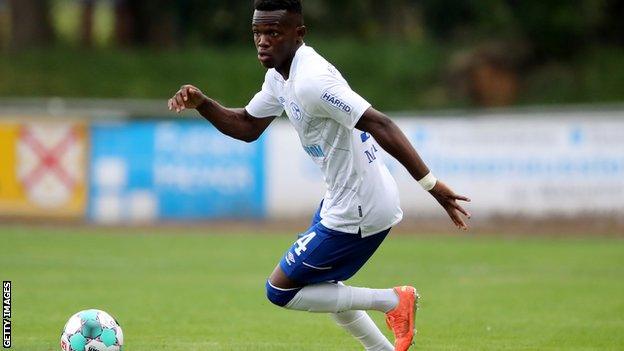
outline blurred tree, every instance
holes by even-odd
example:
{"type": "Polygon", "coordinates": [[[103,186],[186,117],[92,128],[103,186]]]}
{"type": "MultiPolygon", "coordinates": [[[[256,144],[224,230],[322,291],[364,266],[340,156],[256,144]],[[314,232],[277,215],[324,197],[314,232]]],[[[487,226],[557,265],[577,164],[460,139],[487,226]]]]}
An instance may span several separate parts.
{"type": "Polygon", "coordinates": [[[490,107],[508,106],[516,102],[520,88],[519,70],[521,65],[518,61],[523,59],[524,55],[518,48],[517,44],[497,41],[488,41],[465,50],[460,50],[452,55],[448,69],[447,78],[449,92],[462,100],[469,100],[477,106],[490,107]]]}
{"type": "Polygon", "coordinates": [[[389,1],[371,1],[372,15],[376,24],[378,32],[385,36],[390,36],[396,39],[407,39],[419,36],[422,31],[421,17],[419,16],[417,2],[413,0],[393,0],[389,1]]]}
{"type": "Polygon", "coordinates": [[[371,7],[371,1],[367,0],[357,1],[339,1],[323,0],[321,17],[317,19],[321,22],[311,26],[311,30],[316,30],[335,37],[355,35],[361,39],[369,38],[375,27],[373,18],[370,13],[371,7]]]}
{"type": "Polygon", "coordinates": [[[118,45],[125,46],[143,46],[147,45],[157,47],[169,47],[176,44],[175,20],[176,15],[177,2],[166,0],[116,0],[114,8],[115,14],[115,40],[118,45]]]}
{"type": "Polygon", "coordinates": [[[81,0],[82,6],[80,33],[80,42],[83,47],[93,47],[93,24],[94,18],[95,0],[81,0]]]}
{"type": "Polygon", "coordinates": [[[0,0],[0,50],[4,49],[5,47],[6,37],[5,28],[5,24],[8,23],[7,18],[7,8],[6,1],[4,0],[0,0]]]}
{"type": "Polygon", "coordinates": [[[570,1],[566,0],[530,1],[508,0],[515,23],[509,25],[516,25],[532,45],[534,58],[538,60],[546,60],[552,58],[566,58],[581,52],[594,38],[604,14],[604,0],[590,0],[570,1]]]}
{"type": "Polygon", "coordinates": [[[10,47],[17,50],[37,46],[51,44],[55,37],[51,23],[50,10],[50,0],[9,0],[9,5],[11,21],[10,42],[10,47]]]}
{"type": "Polygon", "coordinates": [[[604,6],[604,10],[605,16],[600,26],[598,33],[599,40],[602,42],[612,43],[620,46],[624,46],[624,1],[620,0],[607,0],[604,6]]]}
{"type": "Polygon", "coordinates": [[[475,3],[469,0],[423,0],[419,2],[423,12],[424,22],[428,31],[431,36],[437,39],[444,40],[452,39],[457,33],[458,28],[465,26],[471,26],[475,24],[477,18],[477,14],[475,10],[475,3]]]}
{"type": "Polygon", "coordinates": [[[188,42],[199,41],[205,43],[232,44],[251,43],[251,20],[253,12],[253,1],[231,1],[209,0],[179,0],[178,2],[179,28],[180,26],[179,38],[188,42]]]}
{"type": "Polygon", "coordinates": [[[478,1],[458,0],[421,0],[420,4],[428,33],[436,39],[470,42],[495,39],[510,42],[528,43],[532,49],[532,57],[541,60],[566,58],[584,50],[587,44],[602,40],[607,31],[617,32],[618,26],[621,32],[624,6],[622,0],[580,0],[576,1],[560,0],[482,0],[478,1]],[[600,28],[606,28],[600,36],[600,28]],[[612,24],[604,26],[605,22],[612,24]]]}

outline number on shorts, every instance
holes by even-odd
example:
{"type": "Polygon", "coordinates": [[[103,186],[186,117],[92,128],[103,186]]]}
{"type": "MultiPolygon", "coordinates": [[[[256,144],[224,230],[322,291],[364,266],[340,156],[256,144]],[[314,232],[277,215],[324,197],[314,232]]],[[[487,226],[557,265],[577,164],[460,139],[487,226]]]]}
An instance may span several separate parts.
{"type": "Polygon", "coordinates": [[[306,247],[312,239],[316,236],[316,232],[312,232],[308,234],[307,234],[296,241],[297,246],[294,251],[297,256],[300,256],[303,251],[306,251],[306,247]]]}

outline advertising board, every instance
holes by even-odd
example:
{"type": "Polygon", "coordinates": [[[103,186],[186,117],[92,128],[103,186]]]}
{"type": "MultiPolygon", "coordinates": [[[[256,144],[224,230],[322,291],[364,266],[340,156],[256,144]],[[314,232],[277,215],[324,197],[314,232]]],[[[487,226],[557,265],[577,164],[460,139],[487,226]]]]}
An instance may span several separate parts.
{"type": "MultiPolygon", "coordinates": [[[[593,113],[572,115],[495,115],[463,117],[419,118],[395,118],[396,122],[437,177],[452,187],[457,193],[469,196],[473,201],[467,206],[475,216],[510,215],[527,215],[532,216],[624,213],[624,113],[593,113]]],[[[272,127],[267,138],[267,204],[270,217],[308,216],[316,208],[325,191],[321,173],[303,150],[292,127],[285,122],[272,127]]],[[[397,182],[401,196],[401,204],[407,215],[444,215],[432,197],[421,189],[403,167],[389,155],[384,154],[383,158],[397,182]]]]}
{"type": "Polygon", "coordinates": [[[18,121],[2,120],[0,126],[0,216],[27,216],[53,218],[79,218],[84,215],[86,204],[86,173],[88,128],[83,123],[56,121],[47,121],[35,119],[20,120],[18,121]]]}
{"type": "Polygon", "coordinates": [[[262,140],[249,144],[227,138],[207,123],[197,122],[131,122],[127,123],[98,123],[92,126],[92,154],[89,216],[93,220],[106,223],[151,221],[156,219],[173,220],[198,220],[220,218],[261,218],[264,214],[264,152],[262,140]]]}

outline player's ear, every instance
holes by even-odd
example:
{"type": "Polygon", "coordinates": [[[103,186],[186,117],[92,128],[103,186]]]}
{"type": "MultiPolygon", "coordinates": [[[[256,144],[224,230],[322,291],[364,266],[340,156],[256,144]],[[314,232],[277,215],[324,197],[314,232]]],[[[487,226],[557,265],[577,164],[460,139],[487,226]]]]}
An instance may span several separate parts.
{"type": "Polygon", "coordinates": [[[306,26],[302,25],[296,28],[297,36],[297,40],[300,44],[301,41],[302,43],[304,38],[307,33],[307,29],[306,26]]]}

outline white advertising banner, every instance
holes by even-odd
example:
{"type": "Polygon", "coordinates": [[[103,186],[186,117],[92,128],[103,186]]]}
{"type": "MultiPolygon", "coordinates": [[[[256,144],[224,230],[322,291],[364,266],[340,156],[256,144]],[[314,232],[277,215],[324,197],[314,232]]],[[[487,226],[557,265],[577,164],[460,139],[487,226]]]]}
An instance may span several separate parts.
{"type": "MultiPolygon", "coordinates": [[[[399,118],[394,119],[435,174],[457,192],[469,196],[473,201],[466,207],[478,217],[497,215],[526,215],[530,216],[565,215],[624,214],[624,112],[606,112],[506,114],[463,117],[399,118]]],[[[278,218],[311,215],[326,191],[321,172],[302,149],[295,131],[286,121],[272,126],[267,137],[267,178],[267,204],[269,217],[278,218]]],[[[430,195],[423,191],[402,166],[387,154],[384,158],[399,186],[402,206],[407,216],[444,214],[430,195]]]]}

